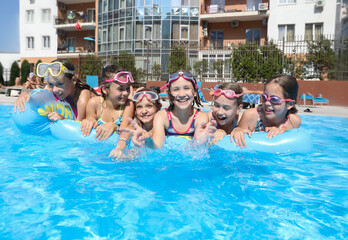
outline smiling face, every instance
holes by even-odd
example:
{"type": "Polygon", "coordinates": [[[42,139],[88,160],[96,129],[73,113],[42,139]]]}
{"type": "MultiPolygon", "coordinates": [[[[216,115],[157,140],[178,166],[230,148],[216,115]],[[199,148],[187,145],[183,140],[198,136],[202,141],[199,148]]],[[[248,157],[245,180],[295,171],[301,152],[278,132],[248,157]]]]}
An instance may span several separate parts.
{"type": "Polygon", "coordinates": [[[105,87],[105,85],[102,86],[103,90],[106,94],[107,98],[111,101],[118,104],[119,105],[123,105],[127,102],[130,92],[130,83],[120,84],[116,82],[111,82],[108,88],[105,87]]]}
{"type": "Polygon", "coordinates": [[[153,121],[155,115],[157,111],[157,108],[156,103],[149,101],[145,96],[140,102],[136,102],[136,111],[135,113],[137,117],[141,122],[145,124],[153,121]]]}
{"type": "Polygon", "coordinates": [[[194,101],[194,98],[196,95],[194,88],[191,81],[188,81],[181,77],[180,78],[172,83],[171,82],[170,89],[171,100],[177,108],[187,108],[192,106],[194,101]]]}
{"type": "Polygon", "coordinates": [[[73,81],[63,76],[65,75],[63,74],[57,77],[54,77],[49,74],[47,80],[48,86],[50,91],[51,91],[56,95],[59,100],[63,100],[67,98],[74,90],[74,85],[73,81]]]}
{"type": "Polygon", "coordinates": [[[220,128],[228,127],[233,125],[233,121],[239,113],[242,107],[237,105],[237,99],[231,99],[227,98],[223,95],[219,95],[221,96],[215,98],[214,100],[214,104],[212,110],[212,114],[214,118],[217,122],[220,128]]]}
{"type": "MultiPolygon", "coordinates": [[[[271,104],[270,101],[263,101],[262,104],[262,108],[264,113],[264,117],[268,120],[275,122],[282,121],[286,116],[288,110],[292,108],[292,105],[287,102],[283,102],[279,105],[271,104]]],[[[283,91],[280,85],[276,83],[270,83],[265,86],[264,92],[270,97],[272,96],[276,96],[284,100],[284,96],[283,91]]]]}

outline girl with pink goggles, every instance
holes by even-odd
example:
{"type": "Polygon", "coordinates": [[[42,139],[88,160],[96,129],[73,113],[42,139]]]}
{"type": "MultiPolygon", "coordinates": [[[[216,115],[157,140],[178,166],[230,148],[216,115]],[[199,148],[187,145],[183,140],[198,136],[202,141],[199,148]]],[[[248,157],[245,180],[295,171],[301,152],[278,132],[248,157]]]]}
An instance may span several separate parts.
{"type": "Polygon", "coordinates": [[[196,81],[192,75],[191,73],[187,72],[177,72],[170,74],[170,77],[168,81],[165,85],[160,88],[160,90],[161,90],[166,87],[172,82],[176,81],[177,80],[181,77],[183,77],[185,80],[193,82],[193,83],[196,87],[200,89],[200,88],[201,87],[197,86],[196,81]]]}
{"type": "Polygon", "coordinates": [[[243,95],[243,93],[237,94],[232,90],[223,90],[218,88],[218,89],[215,90],[213,94],[214,94],[214,97],[218,97],[222,95],[222,94],[229,99],[232,99],[237,98],[243,95]]]}
{"type": "Polygon", "coordinates": [[[122,71],[123,72],[119,72],[113,77],[115,78],[105,80],[103,81],[104,83],[111,82],[115,81],[122,84],[125,84],[129,82],[132,83],[134,83],[134,80],[131,73],[130,72],[122,71]]]}

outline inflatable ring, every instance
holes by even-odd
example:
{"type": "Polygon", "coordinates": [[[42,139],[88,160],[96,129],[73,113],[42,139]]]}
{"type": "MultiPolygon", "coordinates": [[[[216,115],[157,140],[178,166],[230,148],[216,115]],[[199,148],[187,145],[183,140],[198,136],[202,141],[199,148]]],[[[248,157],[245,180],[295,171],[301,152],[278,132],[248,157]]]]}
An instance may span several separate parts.
{"type": "MultiPolygon", "coordinates": [[[[88,136],[84,136],[80,130],[81,122],[80,122],[67,119],[63,120],[57,121],[50,125],[50,130],[53,136],[60,139],[74,141],[99,141],[95,139],[96,132],[96,129],[92,129],[90,134],[88,136]]],[[[107,142],[109,143],[114,144],[118,142],[119,134],[115,133],[114,133],[107,139],[102,141],[103,143],[107,142]]]]}
{"type": "MultiPolygon", "coordinates": [[[[252,137],[245,136],[247,147],[242,149],[230,141],[230,136],[226,136],[213,147],[216,149],[221,149],[233,152],[256,152],[279,153],[284,153],[288,152],[295,153],[307,153],[312,151],[312,142],[310,134],[305,130],[300,128],[287,131],[282,134],[270,139],[266,137],[267,132],[259,132],[253,133],[252,137]]],[[[72,120],[61,120],[63,121],[58,121],[51,125],[51,131],[54,136],[61,139],[77,141],[95,141],[95,129],[92,129],[91,134],[87,136],[83,136],[80,129],[80,123],[72,120]]],[[[174,145],[181,147],[187,144],[192,139],[185,137],[168,136],[166,139],[166,144],[174,145]]],[[[119,135],[114,133],[107,141],[115,144],[118,140],[119,135]]],[[[135,147],[131,142],[130,147],[135,147]]]]}
{"type": "MultiPolygon", "coordinates": [[[[265,132],[257,132],[253,133],[251,139],[245,134],[245,139],[247,147],[242,149],[236,146],[234,142],[231,144],[230,136],[226,136],[215,145],[215,149],[222,149],[227,151],[240,152],[255,152],[278,153],[285,153],[289,152],[294,153],[311,153],[313,145],[310,133],[305,130],[300,128],[301,129],[294,129],[284,132],[284,133],[270,139],[266,137],[267,133],[265,132]]],[[[184,138],[171,136],[166,138],[166,143],[182,145],[187,144],[188,140],[184,138]]]]}
{"type": "Polygon", "coordinates": [[[50,133],[50,123],[51,123],[47,117],[47,112],[57,112],[63,116],[68,119],[74,119],[74,113],[69,103],[56,99],[52,92],[42,89],[34,89],[31,93],[29,101],[25,103],[26,109],[24,112],[15,111],[17,112],[12,115],[12,118],[17,127],[20,131],[25,133],[41,135],[50,133]]]}

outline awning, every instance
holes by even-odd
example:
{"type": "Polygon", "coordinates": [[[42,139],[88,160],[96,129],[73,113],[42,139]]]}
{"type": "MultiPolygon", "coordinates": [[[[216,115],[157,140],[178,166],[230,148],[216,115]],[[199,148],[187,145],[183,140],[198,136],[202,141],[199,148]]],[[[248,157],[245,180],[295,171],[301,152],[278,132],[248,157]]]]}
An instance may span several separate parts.
{"type": "Polygon", "coordinates": [[[84,37],[84,40],[90,41],[94,41],[96,40],[90,37],[84,37]]]}

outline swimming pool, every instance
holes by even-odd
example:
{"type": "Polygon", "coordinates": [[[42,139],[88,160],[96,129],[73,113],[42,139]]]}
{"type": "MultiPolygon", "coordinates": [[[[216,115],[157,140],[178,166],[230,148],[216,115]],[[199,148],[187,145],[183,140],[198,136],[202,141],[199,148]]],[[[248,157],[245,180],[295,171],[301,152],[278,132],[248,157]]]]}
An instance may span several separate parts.
{"type": "Polygon", "coordinates": [[[276,239],[347,239],[348,230],[348,118],[303,116],[303,125],[313,133],[314,149],[313,154],[253,154],[217,152],[204,149],[175,149],[160,151],[146,151],[131,162],[113,162],[106,156],[114,146],[98,144],[74,143],[57,140],[50,136],[31,136],[22,134],[13,126],[10,118],[11,106],[0,105],[0,116],[2,128],[0,135],[0,207],[0,238],[13,239],[97,239],[276,239]]]}

